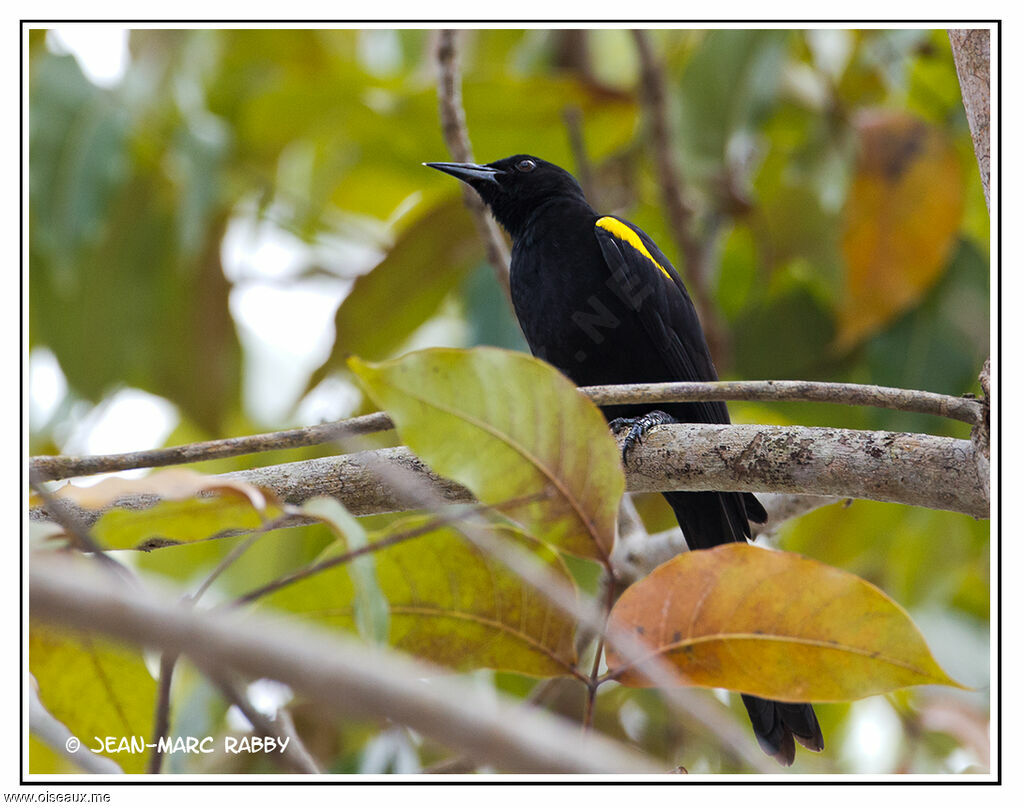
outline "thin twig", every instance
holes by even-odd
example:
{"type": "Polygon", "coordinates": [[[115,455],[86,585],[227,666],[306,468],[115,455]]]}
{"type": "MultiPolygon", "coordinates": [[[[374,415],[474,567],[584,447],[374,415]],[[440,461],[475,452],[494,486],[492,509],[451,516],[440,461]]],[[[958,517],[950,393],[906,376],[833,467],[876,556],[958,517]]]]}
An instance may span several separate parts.
{"type": "MultiPolygon", "coordinates": [[[[978,400],[923,391],[847,383],[804,381],[767,380],[761,381],[678,382],[667,383],[595,386],[579,389],[600,406],[619,404],[651,404],[708,401],[777,401],[831,403],[839,405],[867,406],[939,416],[975,425],[984,422],[986,405],[978,400]]],[[[93,474],[181,464],[268,451],[317,445],[341,439],[393,429],[395,425],[386,413],[379,412],[310,427],[130,453],[81,457],[69,456],[38,456],[30,459],[32,472],[41,480],[63,479],[93,474]]]]}
{"type": "Polygon", "coordinates": [[[617,597],[618,589],[616,577],[613,565],[609,562],[606,566],[604,583],[606,596],[604,603],[604,628],[597,636],[597,641],[590,676],[587,682],[587,691],[583,719],[583,729],[586,733],[592,727],[597,691],[601,683],[599,678],[600,666],[605,647],[605,640],[608,629],[607,621],[617,597]]]}
{"type": "Polygon", "coordinates": [[[675,149],[670,123],[668,95],[663,67],[657,58],[648,32],[644,30],[632,30],[641,67],[641,98],[649,121],[650,137],[669,228],[685,259],[685,275],[713,354],[717,356],[724,344],[723,330],[711,298],[707,253],[695,228],[695,212],[689,203],[683,175],[675,155],[675,149]]]}
{"type": "MultiPolygon", "coordinates": [[[[467,130],[461,94],[461,78],[458,61],[457,30],[443,29],[438,32],[438,43],[436,54],[438,69],[438,89],[439,111],[443,136],[450,154],[456,162],[473,162],[474,158],[467,130]]],[[[497,225],[487,213],[485,205],[475,191],[465,185],[463,189],[463,197],[486,248],[487,258],[493,269],[499,283],[509,300],[511,299],[509,276],[509,252],[497,225]]]]}
{"type": "Polygon", "coordinates": [[[601,206],[597,194],[592,167],[587,154],[583,135],[582,112],[578,106],[567,106],[562,113],[568,134],[569,144],[573,157],[575,169],[575,175],[588,201],[595,209],[600,210],[601,206]]]}
{"type": "Polygon", "coordinates": [[[83,523],[78,514],[59,500],[43,485],[39,475],[30,470],[30,485],[43,502],[52,520],[63,527],[73,546],[84,554],[90,554],[110,570],[123,577],[130,578],[131,574],[125,567],[110,557],[89,533],[88,527],[83,523]]]}
{"type": "Polygon", "coordinates": [[[194,606],[217,578],[257,541],[272,529],[273,522],[268,522],[261,526],[258,530],[231,549],[197,588],[189,599],[194,606]]]}
{"type": "Polygon", "coordinates": [[[865,406],[939,416],[975,425],[985,417],[985,405],[974,398],[959,397],[922,391],[852,383],[807,381],[767,380],[759,381],[674,382],[651,384],[630,384],[579,388],[599,406],[616,404],[661,403],[708,401],[778,401],[865,406]]]}
{"type": "Polygon", "coordinates": [[[79,457],[73,456],[39,456],[31,458],[31,471],[42,481],[143,468],[177,465],[263,452],[319,445],[353,436],[385,431],[393,428],[393,423],[385,413],[377,412],[371,414],[312,426],[239,437],[198,442],[172,447],[127,453],[79,457]]]}
{"type": "Polygon", "coordinates": [[[152,737],[153,748],[147,768],[148,774],[160,774],[165,746],[159,741],[168,735],[171,700],[170,694],[174,671],[177,659],[177,654],[165,652],[161,656],[158,683],[158,695],[152,737]]]}
{"type": "Polygon", "coordinates": [[[227,701],[237,706],[256,732],[263,736],[277,736],[281,732],[289,739],[287,745],[283,747],[281,752],[283,759],[287,761],[296,772],[306,774],[321,774],[319,766],[308,751],[292,725],[291,732],[279,725],[279,721],[266,716],[253,705],[243,690],[237,686],[230,676],[219,671],[204,669],[205,674],[221,691],[227,701]]]}
{"type": "Polygon", "coordinates": [[[452,524],[473,514],[486,512],[494,508],[511,507],[537,500],[542,495],[532,495],[513,499],[493,506],[487,505],[479,505],[463,508],[441,515],[415,528],[392,535],[378,541],[355,548],[337,556],[307,565],[240,596],[226,606],[232,608],[246,604],[331,568],[349,563],[355,559],[367,554],[379,551],[427,534],[441,527],[452,524]]]}

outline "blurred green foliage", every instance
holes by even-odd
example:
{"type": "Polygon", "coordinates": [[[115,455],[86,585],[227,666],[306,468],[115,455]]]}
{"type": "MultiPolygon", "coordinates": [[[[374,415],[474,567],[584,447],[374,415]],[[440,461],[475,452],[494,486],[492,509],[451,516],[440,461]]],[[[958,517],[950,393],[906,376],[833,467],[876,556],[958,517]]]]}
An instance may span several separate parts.
{"type": "MultiPolygon", "coordinates": [[[[275,282],[296,289],[326,275],[344,289],[331,356],[309,359],[311,382],[345,374],[343,359],[350,351],[377,361],[424,344],[493,344],[522,350],[524,344],[451,181],[419,164],[448,158],[439,129],[432,50],[436,33],[428,30],[146,30],[130,32],[130,69],[116,86],[97,87],[50,35],[31,33],[29,81],[29,346],[52,350],[69,384],[65,402],[47,423],[30,423],[32,452],[57,451],[84,411],[124,387],[138,387],[172,401],[182,416],[171,443],[257,431],[242,385],[255,356],[243,356],[240,315],[233,302],[242,285],[222,245],[231,223],[268,223],[311,249],[286,268],[246,261],[275,282]],[[326,253],[352,258],[350,265],[314,259],[326,253]]],[[[819,30],[652,31],[667,74],[676,144],[701,241],[711,250],[714,302],[727,325],[729,346],[718,367],[724,377],[849,380],[960,394],[972,391],[989,346],[989,222],[945,31],[819,30]],[[929,272],[908,277],[905,300],[847,339],[854,255],[843,238],[864,153],[864,115],[897,114],[949,148],[954,170],[930,174],[948,197],[963,200],[941,233],[905,205],[898,221],[877,221],[898,242],[906,232],[945,245],[929,272]]],[[[672,259],[681,256],[666,224],[638,94],[639,66],[626,32],[493,29],[467,32],[461,39],[466,117],[477,158],[487,162],[516,152],[531,152],[591,178],[591,197],[603,212],[625,215],[649,232],[672,259]],[[566,115],[577,114],[585,152],[573,150],[566,115]]],[[[820,510],[786,527],[780,544],[869,578],[910,610],[934,611],[988,642],[989,526],[960,515],[869,503],[820,510]]],[[[697,769],[732,770],[738,765],[705,744],[698,728],[668,727],[656,695],[612,687],[598,702],[597,725],[697,769]]],[[[733,404],[734,420],[921,431],[966,437],[964,425],[900,413],[818,405],[733,404]]],[[[277,531],[233,568],[223,582],[236,593],[315,557],[329,540],[322,527],[277,531]]],[[[923,730],[925,702],[913,695],[901,709],[900,764],[928,771],[959,771],[977,756],[961,738],[907,754],[923,730]]],[[[234,543],[221,540],[146,555],[143,566],[197,582],[234,543]]],[[[832,705],[821,711],[827,736],[837,739],[823,756],[799,756],[804,771],[834,771],[851,764],[841,750],[856,710],[832,705]]],[[[336,771],[358,768],[359,748],[376,728],[332,728],[336,771]]],[[[313,456],[336,450],[321,448],[202,464],[208,472],[313,456]]],[[[520,678],[503,673],[494,686],[522,695],[520,678]]],[[[986,697],[964,702],[984,722],[986,697]]],[[[215,700],[207,700],[211,728],[223,719],[215,700]]],[[[880,193],[896,192],[904,174],[897,170],[880,193]]],[[[299,399],[284,420],[299,421],[299,399]]],[[[930,173],[910,155],[909,169],[930,173]]],[[[372,530],[391,518],[373,517],[372,530]]]]}

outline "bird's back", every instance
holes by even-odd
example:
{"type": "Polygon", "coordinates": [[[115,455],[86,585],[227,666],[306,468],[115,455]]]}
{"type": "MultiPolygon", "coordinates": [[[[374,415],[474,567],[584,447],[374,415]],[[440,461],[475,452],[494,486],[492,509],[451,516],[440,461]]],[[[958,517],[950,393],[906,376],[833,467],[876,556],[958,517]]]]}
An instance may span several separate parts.
{"type": "MultiPolygon", "coordinates": [[[[524,234],[514,243],[511,265],[511,291],[516,314],[532,352],[560,369],[579,386],[707,379],[717,379],[695,313],[674,312],[665,326],[665,342],[660,344],[641,321],[640,312],[629,305],[604,258],[595,233],[595,224],[601,217],[585,204],[564,205],[540,211],[524,234]],[[706,363],[692,379],[681,378],[665,360],[666,343],[671,338],[694,342],[706,363]]],[[[728,415],[723,405],[710,413],[692,405],[666,405],[665,409],[681,421],[728,422],[728,415]]],[[[608,418],[642,415],[651,408],[642,405],[607,408],[608,418]]],[[[653,294],[663,296],[676,290],[657,288],[638,292],[639,306],[651,308],[654,304],[653,294]]],[[[680,295],[673,308],[682,309],[690,303],[680,295]]]]}

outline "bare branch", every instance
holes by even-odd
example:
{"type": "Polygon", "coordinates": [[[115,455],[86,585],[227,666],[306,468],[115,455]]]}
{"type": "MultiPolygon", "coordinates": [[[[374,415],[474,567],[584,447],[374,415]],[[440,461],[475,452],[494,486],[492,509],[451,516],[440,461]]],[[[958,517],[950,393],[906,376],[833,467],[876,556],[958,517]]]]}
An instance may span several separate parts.
{"type": "Polygon", "coordinates": [[[641,66],[641,98],[649,121],[650,137],[669,228],[684,257],[686,278],[706,335],[714,353],[723,345],[722,330],[710,294],[707,255],[695,230],[695,213],[688,200],[682,172],[676,158],[670,123],[668,96],[664,71],[654,52],[649,33],[644,30],[632,30],[641,66]]]}
{"type": "MultiPolygon", "coordinates": [[[[461,79],[458,62],[457,30],[443,29],[438,32],[438,45],[436,53],[438,69],[438,88],[439,110],[443,137],[453,160],[460,162],[474,162],[473,153],[468,134],[461,97],[461,79]]],[[[463,197],[486,248],[487,257],[506,296],[511,300],[509,277],[509,251],[496,223],[488,214],[482,200],[470,187],[463,186],[463,197]]]]}
{"type": "Polygon", "coordinates": [[[834,382],[768,380],[760,381],[675,382],[650,384],[630,384],[579,388],[599,406],[618,404],[649,404],[704,401],[770,401],[811,402],[874,407],[940,416],[975,425],[985,418],[985,404],[973,398],[958,397],[928,392],[870,385],[834,382]]]}
{"type": "Polygon", "coordinates": [[[968,122],[981,177],[986,204],[990,209],[990,31],[986,29],[950,29],[948,33],[950,40],[968,122]]]}
{"type": "MultiPolygon", "coordinates": [[[[960,512],[979,518],[989,518],[989,500],[972,441],[916,434],[805,427],[775,427],[744,425],[677,424],[657,427],[631,452],[626,470],[628,491],[714,490],[719,491],[762,491],[870,499],[960,512]]],[[[405,447],[397,447],[251,469],[222,476],[269,488],[285,501],[296,505],[314,496],[334,496],[354,514],[364,515],[420,508],[419,498],[406,489],[381,480],[379,468],[387,467],[412,476],[446,504],[473,502],[467,489],[434,473],[405,447]]],[[[151,497],[124,497],[108,507],[145,508],[156,501],[151,497]]],[[[64,500],[60,501],[90,526],[103,511],[85,510],[64,500]]],[[[30,518],[43,521],[50,516],[44,507],[31,508],[30,518]]]]}
{"type": "Polygon", "coordinates": [[[587,153],[583,135],[583,114],[578,106],[569,106],[562,110],[562,116],[566,126],[570,148],[572,153],[576,176],[587,200],[598,210],[600,206],[593,171],[587,153]]]}
{"type": "Polygon", "coordinates": [[[178,655],[165,653],[161,655],[158,682],[158,694],[152,736],[152,750],[147,767],[148,774],[159,774],[162,766],[164,751],[163,745],[159,741],[167,735],[170,723],[171,695],[171,688],[178,655]]]}
{"type": "Polygon", "coordinates": [[[179,446],[127,453],[81,457],[71,456],[38,456],[31,458],[31,471],[39,474],[39,480],[53,480],[141,468],[150,468],[191,463],[263,452],[319,445],[358,435],[370,434],[394,428],[391,419],[384,413],[378,412],[362,416],[306,427],[247,436],[198,442],[179,446]]]}
{"type": "Polygon", "coordinates": [[[30,472],[30,485],[45,506],[49,515],[49,519],[62,527],[69,538],[70,544],[83,554],[90,554],[113,573],[129,579],[132,574],[118,562],[111,558],[92,537],[89,532],[90,524],[84,524],[73,508],[69,508],[63,500],[56,499],[34,472],[30,472]]]}
{"type": "MultiPolygon", "coordinates": [[[[868,406],[940,416],[975,425],[986,421],[986,403],[974,399],[913,390],[845,383],[769,380],[765,381],[690,382],[596,386],[579,389],[598,405],[708,401],[775,401],[810,402],[868,406]]],[[[305,428],[189,444],[181,446],[129,453],[83,457],[65,456],[38,456],[30,459],[32,473],[42,480],[62,479],[93,474],[196,462],[211,459],[320,444],[391,429],[395,426],[386,413],[380,412],[305,428]]]]}
{"type": "Polygon", "coordinates": [[[964,513],[979,518],[989,518],[989,502],[979,476],[971,441],[917,434],[804,427],[771,427],[740,425],[704,425],[686,424],[657,427],[646,436],[643,451],[630,455],[627,465],[627,488],[632,491],[699,490],[718,491],[762,491],[869,499],[964,513]]]}
{"type": "Polygon", "coordinates": [[[601,736],[581,738],[578,727],[554,716],[525,710],[504,698],[482,698],[451,680],[450,673],[380,648],[371,648],[333,633],[284,620],[234,614],[198,613],[168,599],[130,590],[86,574],[77,566],[36,558],[30,566],[30,607],[34,617],[70,627],[94,629],[124,640],[190,656],[202,668],[214,667],[282,682],[328,709],[345,714],[386,716],[482,761],[507,771],[563,773],[659,772],[664,766],[601,736]]]}

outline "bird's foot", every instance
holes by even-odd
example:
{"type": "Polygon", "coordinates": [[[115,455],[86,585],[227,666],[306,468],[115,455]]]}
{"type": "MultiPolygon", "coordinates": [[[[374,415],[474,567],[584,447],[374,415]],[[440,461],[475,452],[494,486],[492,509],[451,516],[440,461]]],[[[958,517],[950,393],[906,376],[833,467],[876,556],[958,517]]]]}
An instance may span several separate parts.
{"type": "Polygon", "coordinates": [[[636,444],[642,444],[644,435],[657,425],[678,423],[677,419],[660,410],[654,410],[642,416],[634,418],[616,418],[609,422],[609,426],[612,432],[616,437],[624,431],[628,430],[622,445],[622,458],[625,463],[629,450],[636,444]]]}

